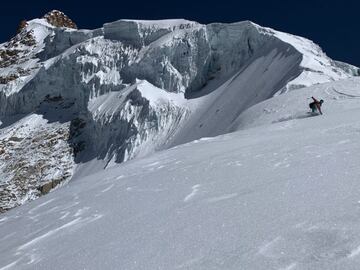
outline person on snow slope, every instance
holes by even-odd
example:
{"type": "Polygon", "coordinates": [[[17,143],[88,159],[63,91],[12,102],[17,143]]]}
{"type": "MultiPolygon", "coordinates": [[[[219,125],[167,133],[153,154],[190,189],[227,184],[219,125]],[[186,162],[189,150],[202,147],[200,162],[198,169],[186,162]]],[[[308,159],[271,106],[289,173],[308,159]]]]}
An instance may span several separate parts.
{"type": "Polygon", "coordinates": [[[316,113],[317,110],[318,112],[318,113],[322,114],[321,107],[324,101],[322,99],[319,101],[313,97],[312,96],[313,102],[310,103],[309,106],[312,111],[312,113],[316,113]]]}

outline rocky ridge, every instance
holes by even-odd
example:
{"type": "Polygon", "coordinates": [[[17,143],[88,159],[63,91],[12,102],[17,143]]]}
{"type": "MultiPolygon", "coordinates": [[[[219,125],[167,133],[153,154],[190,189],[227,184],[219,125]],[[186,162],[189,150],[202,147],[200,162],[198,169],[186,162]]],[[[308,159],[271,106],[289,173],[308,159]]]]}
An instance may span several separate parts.
{"type": "Polygon", "coordinates": [[[48,23],[56,27],[63,27],[75,29],[78,29],[77,25],[66,15],[62,12],[57,10],[54,10],[44,15],[44,17],[48,23]]]}

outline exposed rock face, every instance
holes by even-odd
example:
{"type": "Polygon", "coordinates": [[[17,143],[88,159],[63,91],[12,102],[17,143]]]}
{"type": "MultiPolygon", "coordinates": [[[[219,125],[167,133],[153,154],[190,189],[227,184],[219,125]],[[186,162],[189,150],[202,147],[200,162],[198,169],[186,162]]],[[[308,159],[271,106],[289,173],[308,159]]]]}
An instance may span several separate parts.
{"type": "Polygon", "coordinates": [[[17,31],[17,35],[18,34],[28,25],[26,20],[22,20],[19,24],[17,31]]]}
{"type": "Polygon", "coordinates": [[[32,30],[26,31],[26,28],[14,37],[2,48],[0,48],[0,68],[5,68],[17,63],[19,63],[20,59],[26,54],[34,47],[36,43],[34,35],[32,30]]]}
{"type": "Polygon", "coordinates": [[[44,17],[47,21],[50,24],[56,27],[63,27],[77,29],[77,25],[66,15],[62,12],[57,10],[53,10],[45,15],[44,17]]]}
{"type": "Polygon", "coordinates": [[[25,63],[30,59],[26,56],[32,53],[31,52],[36,46],[36,41],[33,29],[27,29],[28,24],[24,19],[19,26],[17,35],[13,37],[10,41],[0,45],[0,85],[5,85],[18,79],[22,77],[30,75],[30,71],[36,66],[36,62],[32,64],[32,67],[25,63]]]}
{"type": "Polygon", "coordinates": [[[15,74],[11,74],[5,77],[0,76],[0,84],[6,84],[17,79],[18,77],[19,76],[15,74]]]}
{"type": "Polygon", "coordinates": [[[65,114],[72,104],[63,100],[59,100],[59,97],[48,97],[41,105],[37,112],[21,119],[14,125],[0,129],[0,169],[1,173],[0,186],[0,213],[47,193],[53,188],[71,178],[74,165],[73,154],[73,150],[68,142],[70,138],[70,123],[59,118],[53,119],[56,114],[65,114]]]}

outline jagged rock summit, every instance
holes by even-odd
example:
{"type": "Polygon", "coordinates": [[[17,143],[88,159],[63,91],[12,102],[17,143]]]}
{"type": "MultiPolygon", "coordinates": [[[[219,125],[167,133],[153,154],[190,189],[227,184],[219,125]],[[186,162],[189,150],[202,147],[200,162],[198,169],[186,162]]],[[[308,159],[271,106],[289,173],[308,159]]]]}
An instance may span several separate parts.
{"type": "Polygon", "coordinates": [[[77,25],[66,15],[62,12],[57,10],[53,10],[44,15],[44,17],[48,23],[56,27],[64,27],[69,28],[78,29],[77,25]]]}
{"type": "Polygon", "coordinates": [[[26,29],[27,24],[28,25],[26,20],[21,20],[18,26],[17,31],[16,33],[19,34],[25,27],[26,29]]]}

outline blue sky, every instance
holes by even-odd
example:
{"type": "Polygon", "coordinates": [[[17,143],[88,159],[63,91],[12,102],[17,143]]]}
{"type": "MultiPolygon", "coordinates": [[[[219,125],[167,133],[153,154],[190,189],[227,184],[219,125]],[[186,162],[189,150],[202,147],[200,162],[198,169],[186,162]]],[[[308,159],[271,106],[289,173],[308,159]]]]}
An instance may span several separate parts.
{"type": "Polygon", "coordinates": [[[306,37],[319,44],[328,55],[334,59],[360,66],[360,46],[359,25],[360,1],[352,0],[334,1],[312,0],[295,1],[291,0],[286,1],[238,0],[220,0],[215,3],[208,1],[185,0],[179,1],[174,0],[170,1],[161,0],[157,1],[143,0],[135,0],[119,1],[111,0],[87,1],[63,0],[41,1],[37,0],[31,1],[18,0],[18,1],[5,1],[1,4],[0,15],[0,23],[1,27],[0,38],[1,43],[15,34],[19,20],[40,17],[50,10],[58,9],[66,13],[81,28],[94,28],[101,27],[103,23],[123,18],[138,19],[152,19],[183,18],[203,23],[218,22],[232,22],[244,20],[251,20],[263,26],[267,26],[279,30],[306,37]]]}

